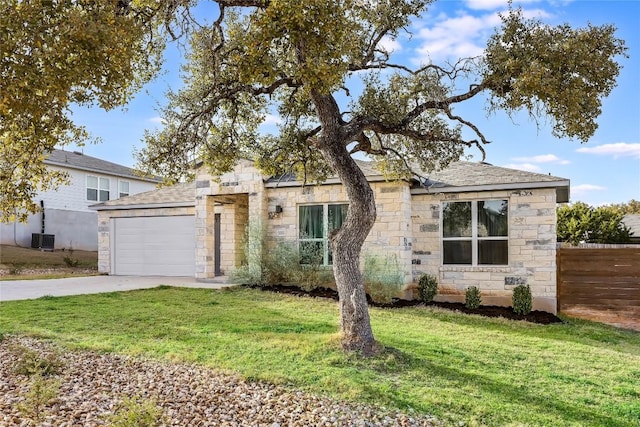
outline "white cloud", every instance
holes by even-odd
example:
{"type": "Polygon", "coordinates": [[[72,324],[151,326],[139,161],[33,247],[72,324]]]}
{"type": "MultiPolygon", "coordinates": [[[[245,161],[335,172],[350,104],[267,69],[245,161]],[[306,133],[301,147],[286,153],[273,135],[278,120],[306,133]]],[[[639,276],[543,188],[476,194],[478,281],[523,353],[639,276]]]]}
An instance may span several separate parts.
{"type": "Polygon", "coordinates": [[[533,163],[553,163],[562,165],[566,165],[570,163],[568,160],[562,159],[557,156],[553,154],[543,154],[545,155],[540,155],[529,157],[520,157],[512,158],[512,160],[516,162],[533,163]]]}
{"type": "Polygon", "coordinates": [[[595,191],[602,191],[607,190],[607,188],[602,186],[590,184],[579,184],[581,185],[571,186],[571,191],[572,195],[582,195],[595,191]]]}
{"type": "Polygon", "coordinates": [[[380,42],[380,47],[390,54],[394,52],[398,52],[402,50],[402,46],[398,41],[397,39],[389,37],[384,37],[380,42]]]}
{"type": "Polygon", "coordinates": [[[577,152],[581,153],[601,155],[612,156],[615,158],[626,157],[640,158],[640,143],[614,143],[591,147],[582,147],[576,150],[577,152]]]}
{"type": "MultiPolygon", "coordinates": [[[[478,10],[492,10],[500,8],[506,8],[508,4],[508,0],[466,0],[466,6],[471,9],[478,10]]],[[[539,2],[541,0],[517,0],[513,2],[515,6],[526,4],[539,2]]]]}
{"type": "Polygon", "coordinates": [[[526,171],[533,172],[541,172],[541,168],[537,165],[530,163],[520,163],[514,164],[516,163],[512,164],[508,164],[503,166],[503,167],[513,169],[526,171]]]}
{"type": "Polygon", "coordinates": [[[455,17],[444,17],[432,27],[420,29],[417,34],[417,38],[422,44],[417,50],[419,57],[414,59],[416,63],[428,63],[432,60],[451,57],[458,58],[464,58],[482,55],[488,36],[501,21],[497,13],[474,16],[465,13],[455,17]]]}
{"type": "Polygon", "coordinates": [[[282,123],[282,119],[279,116],[271,114],[267,114],[262,124],[263,125],[278,125],[282,123]]]}
{"type": "Polygon", "coordinates": [[[164,124],[165,122],[163,118],[158,116],[150,118],[146,121],[153,123],[158,124],[164,124]]]}
{"type": "MultiPolygon", "coordinates": [[[[455,17],[444,14],[430,17],[428,22],[417,22],[416,39],[420,46],[416,49],[417,56],[411,59],[416,65],[420,65],[445,59],[454,59],[475,57],[483,54],[488,39],[494,32],[495,28],[500,27],[502,23],[499,14],[507,11],[507,0],[470,0],[466,2],[467,9],[457,10],[455,17]]],[[[523,9],[523,17],[528,18],[535,18],[542,19],[551,17],[550,12],[540,9],[523,9]]],[[[517,3],[531,3],[539,0],[525,0],[517,3]]]]}

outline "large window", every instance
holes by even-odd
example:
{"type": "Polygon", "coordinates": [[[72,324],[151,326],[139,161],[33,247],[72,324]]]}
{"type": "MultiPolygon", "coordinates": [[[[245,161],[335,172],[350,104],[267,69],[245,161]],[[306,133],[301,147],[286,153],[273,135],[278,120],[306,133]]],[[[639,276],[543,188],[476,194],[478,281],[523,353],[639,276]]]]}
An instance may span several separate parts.
{"type": "Polygon", "coordinates": [[[332,255],[328,243],[328,236],[331,231],[340,228],[346,217],[348,205],[344,204],[307,205],[299,206],[299,245],[301,257],[301,262],[305,264],[312,264],[332,265],[332,255]]]}
{"type": "Polygon", "coordinates": [[[443,264],[466,265],[508,265],[508,200],[485,200],[483,201],[448,202],[443,204],[443,236],[443,264]]]}
{"type": "Polygon", "coordinates": [[[89,175],[87,177],[87,190],[86,188],[87,197],[86,195],[88,201],[99,201],[101,202],[110,200],[110,183],[108,178],[105,178],[89,175]]]}

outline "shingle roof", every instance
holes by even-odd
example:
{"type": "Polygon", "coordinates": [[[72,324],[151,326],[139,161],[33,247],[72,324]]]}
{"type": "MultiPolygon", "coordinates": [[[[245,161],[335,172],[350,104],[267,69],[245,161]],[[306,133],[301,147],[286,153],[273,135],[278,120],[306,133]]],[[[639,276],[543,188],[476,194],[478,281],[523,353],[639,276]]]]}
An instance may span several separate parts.
{"type": "Polygon", "coordinates": [[[566,181],[566,179],[554,176],[543,174],[495,166],[487,163],[467,162],[460,161],[450,164],[447,168],[427,175],[427,181],[422,184],[432,188],[455,187],[463,187],[475,185],[493,185],[523,183],[552,183],[560,181],[566,181]]]}
{"type": "Polygon", "coordinates": [[[631,230],[634,238],[640,238],[640,214],[626,214],[622,219],[622,223],[631,230]]]}
{"type": "MultiPolygon", "coordinates": [[[[461,192],[513,189],[550,188],[556,188],[557,196],[557,202],[561,203],[569,201],[569,180],[554,176],[494,166],[486,163],[464,162],[456,162],[451,164],[445,169],[426,175],[427,180],[420,184],[416,179],[412,184],[412,193],[461,192]]],[[[171,187],[167,187],[106,202],[92,207],[97,210],[114,209],[142,205],[148,207],[171,206],[195,206],[195,183],[182,183],[171,187]]],[[[368,178],[372,181],[385,180],[384,176],[376,169],[373,162],[357,161],[358,164],[368,178]]],[[[292,174],[281,177],[273,177],[266,180],[269,187],[281,186],[294,186],[301,185],[292,174]]],[[[330,178],[326,183],[337,183],[337,178],[330,178]]]]}
{"type": "Polygon", "coordinates": [[[192,182],[188,183],[181,183],[171,186],[132,195],[90,206],[93,209],[98,210],[121,209],[125,207],[129,209],[136,207],[148,208],[155,207],[184,206],[195,206],[195,183],[192,182]]]}
{"type": "Polygon", "coordinates": [[[83,153],[55,149],[51,153],[44,161],[46,164],[70,168],[92,172],[102,173],[122,177],[152,182],[161,182],[161,179],[157,177],[146,177],[137,175],[134,169],[83,154],[83,153]]]}

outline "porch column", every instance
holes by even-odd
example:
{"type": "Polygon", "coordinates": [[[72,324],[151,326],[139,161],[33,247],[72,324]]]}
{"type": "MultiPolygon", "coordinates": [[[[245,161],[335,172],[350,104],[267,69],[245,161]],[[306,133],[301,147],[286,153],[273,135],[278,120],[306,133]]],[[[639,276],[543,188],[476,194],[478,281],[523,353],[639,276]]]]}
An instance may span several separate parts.
{"type": "Polygon", "coordinates": [[[215,276],[214,265],[214,217],[215,202],[213,197],[206,195],[197,195],[196,200],[195,229],[196,246],[195,261],[195,278],[202,279],[212,278],[215,276]]]}

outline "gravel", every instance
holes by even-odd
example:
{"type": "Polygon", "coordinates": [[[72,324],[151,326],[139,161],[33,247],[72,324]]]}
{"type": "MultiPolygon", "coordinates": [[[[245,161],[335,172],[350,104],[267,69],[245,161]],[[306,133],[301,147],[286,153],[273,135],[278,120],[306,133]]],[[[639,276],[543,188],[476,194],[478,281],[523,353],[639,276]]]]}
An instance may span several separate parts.
{"type": "Polygon", "coordinates": [[[36,425],[61,427],[80,426],[108,426],[109,417],[118,411],[120,403],[128,397],[157,405],[165,426],[260,426],[273,427],[296,426],[434,426],[438,423],[431,417],[397,412],[365,405],[343,402],[265,383],[245,381],[236,376],[226,374],[202,366],[154,361],[113,354],[102,354],[84,351],[64,351],[47,342],[26,337],[5,336],[0,342],[0,426],[34,426],[19,408],[24,402],[32,384],[29,377],[17,373],[15,368],[27,348],[34,350],[43,358],[56,353],[63,362],[63,367],[55,377],[61,384],[56,397],[42,411],[44,419],[36,425]]]}

